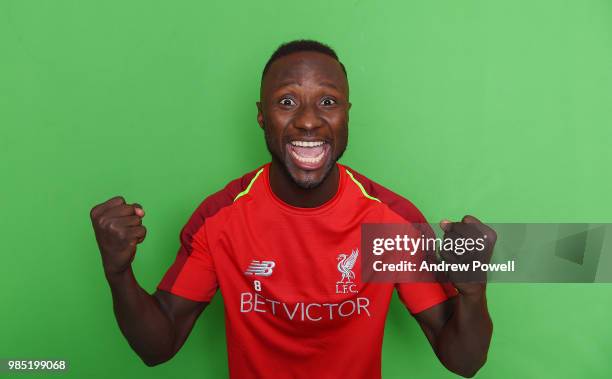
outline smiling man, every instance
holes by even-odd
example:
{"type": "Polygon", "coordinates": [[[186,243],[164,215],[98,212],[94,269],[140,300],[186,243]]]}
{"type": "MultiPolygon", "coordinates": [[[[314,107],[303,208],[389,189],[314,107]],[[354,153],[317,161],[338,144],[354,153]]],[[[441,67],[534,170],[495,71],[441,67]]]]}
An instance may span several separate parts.
{"type": "MultiPolygon", "coordinates": [[[[142,206],[126,203],[122,197],[115,197],[91,209],[91,217],[113,299],[116,318],[129,344],[148,366],[156,365],[172,358],[183,345],[196,320],[218,290],[223,294],[230,376],[234,378],[378,378],[381,374],[381,353],[384,324],[392,294],[397,291],[403,303],[419,323],[440,361],[451,371],[471,377],[485,362],[493,327],[487,309],[484,283],[368,283],[361,276],[361,225],[365,223],[427,223],[414,204],[338,162],[347,146],[350,102],[346,70],[330,47],[314,41],[296,41],[280,46],[263,69],[257,119],[272,157],[270,162],[231,182],[202,202],[181,231],[179,253],[152,296],[139,286],[130,267],[138,244],[145,238],[142,206]]],[[[495,233],[472,216],[466,216],[459,222],[443,221],[442,226],[449,238],[487,234],[489,252],[493,251],[495,233]]]]}

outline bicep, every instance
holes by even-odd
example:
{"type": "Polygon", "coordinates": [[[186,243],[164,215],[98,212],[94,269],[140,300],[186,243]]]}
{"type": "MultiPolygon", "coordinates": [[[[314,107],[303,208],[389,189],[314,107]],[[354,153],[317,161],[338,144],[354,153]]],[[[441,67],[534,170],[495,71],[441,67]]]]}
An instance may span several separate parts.
{"type": "Polygon", "coordinates": [[[178,296],[166,291],[161,290],[157,290],[153,295],[160,305],[161,308],[170,320],[174,329],[175,333],[174,349],[173,354],[175,354],[183,345],[190,333],[197,319],[210,302],[202,302],[194,301],[178,296]]]}
{"type": "Polygon", "coordinates": [[[419,324],[431,345],[435,349],[437,338],[439,336],[447,321],[451,318],[454,307],[454,302],[456,301],[456,297],[452,297],[444,301],[431,307],[413,315],[419,324]]]}

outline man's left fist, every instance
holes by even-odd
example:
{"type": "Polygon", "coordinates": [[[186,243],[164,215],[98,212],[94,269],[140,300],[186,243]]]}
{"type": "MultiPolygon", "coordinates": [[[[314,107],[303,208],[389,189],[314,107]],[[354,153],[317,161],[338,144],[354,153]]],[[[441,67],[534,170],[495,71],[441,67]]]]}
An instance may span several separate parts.
{"type": "Polygon", "coordinates": [[[448,270],[448,274],[449,278],[460,293],[468,295],[482,293],[486,285],[486,272],[479,269],[474,270],[476,261],[482,264],[489,264],[497,238],[496,232],[491,228],[472,216],[467,215],[459,222],[453,222],[446,220],[440,221],[440,226],[444,232],[444,238],[440,254],[443,261],[452,264],[469,264],[469,270],[465,271],[452,270],[448,270]],[[454,242],[451,244],[446,242],[450,240],[454,242]]]}

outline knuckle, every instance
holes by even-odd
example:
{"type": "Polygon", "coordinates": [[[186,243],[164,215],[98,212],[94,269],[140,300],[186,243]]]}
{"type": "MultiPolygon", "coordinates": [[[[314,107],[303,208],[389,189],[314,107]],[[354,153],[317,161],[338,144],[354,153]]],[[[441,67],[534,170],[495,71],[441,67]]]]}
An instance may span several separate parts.
{"type": "Polygon", "coordinates": [[[115,222],[110,221],[110,222],[107,223],[107,229],[111,231],[118,234],[122,232],[122,228],[115,222]]]}
{"type": "Polygon", "coordinates": [[[122,203],[125,203],[125,200],[123,196],[119,195],[117,196],[116,196],[109,200],[109,201],[112,200],[118,200],[122,203]]]}
{"type": "Polygon", "coordinates": [[[107,229],[111,228],[112,225],[110,219],[109,219],[106,217],[101,217],[96,221],[98,221],[98,225],[102,228],[107,229]]]}
{"type": "Polygon", "coordinates": [[[126,214],[127,212],[128,214],[131,209],[131,206],[124,204],[122,204],[115,207],[116,212],[120,212],[122,215],[124,211],[126,214]]]}
{"type": "Polygon", "coordinates": [[[495,239],[497,238],[497,234],[495,230],[492,228],[486,225],[485,224],[484,232],[488,239],[489,238],[495,239]]]}
{"type": "Polygon", "coordinates": [[[498,240],[497,239],[497,233],[493,230],[491,228],[490,234],[489,232],[490,238],[494,241],[498,240]]]}
{"type": "Polygon", "coordinates": [[[125,230],[126,229],[121,228],[117,228],[119,229],[116,229],[116,234],[119,239],[123,240],[127,239],[127,234],[125,230]]]}

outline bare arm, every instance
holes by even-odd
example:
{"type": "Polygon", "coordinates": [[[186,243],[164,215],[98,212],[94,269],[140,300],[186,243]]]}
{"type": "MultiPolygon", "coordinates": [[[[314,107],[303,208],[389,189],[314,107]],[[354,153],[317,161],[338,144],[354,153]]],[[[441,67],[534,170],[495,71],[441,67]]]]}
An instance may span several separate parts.
{"type": "Polygon", "coordinates": [[[465,377],[472,377],[485,364],[493,330],[493,324],[488,312],[486,300],[486,292],[483,287],[482,293],[465,294],[461,293],[445,302],[424,311],[415,316],[441,363],[449,370],[465,377]]]}
{"type": "Polygon", "coordinates": [[[185,299],[164,291],[157,291],[152,295],[148,294],[137,282],[131,269],[117,275],[107,275],[107,279],[111,289],[114,311],[119,327],[132,348],[148,366],[153,366],[169,360],[180,350],[191,331],[196,320],[209,303],[205,302],[196,302],[185,299]]]}
{"type": "Polygon", "coordinates": [[[158,291],[151,295],[140,286],[134,276],[131,265],[135,255],[137,245],[143,241],[146,235],[146,230],[142,224],[144,212],[139,204],[126,204],[122,197],[116,197],[92,208],[90,215],[101,255],[105,274],[111,290],[114,312],[120,329],[132,348],[148,366],[160,364],[172,358],[185,342],[196,320],[208,303],[191,301],[164,291],[158,291]]]}
{"type": "MultiPolygon", "coordinates": [[[[415,316],[442,364],[451,371],[466,377],[472,377],[485,364],[493,331],[493,325],[488,311],[486,295],[486,275],[467,277],[455,272],[449,272],[449,278],[454,284],[459,293],[454,298],[420,313],[415,316]],[[468,278],[470,282],[464,282],[468,278]]],[[[465,238],[477,239],[482,238],[484,249],[477,253],[455,254],[451,251],[441,251],[441,256],[446,260],[457,263],[477,259],[487,264],[491,258],[497,237],[495,231],[472,216],[466,216],[459,222],[442,221],[441,226],[445,233],[444,238],[458,239],[465,238]]]]}

